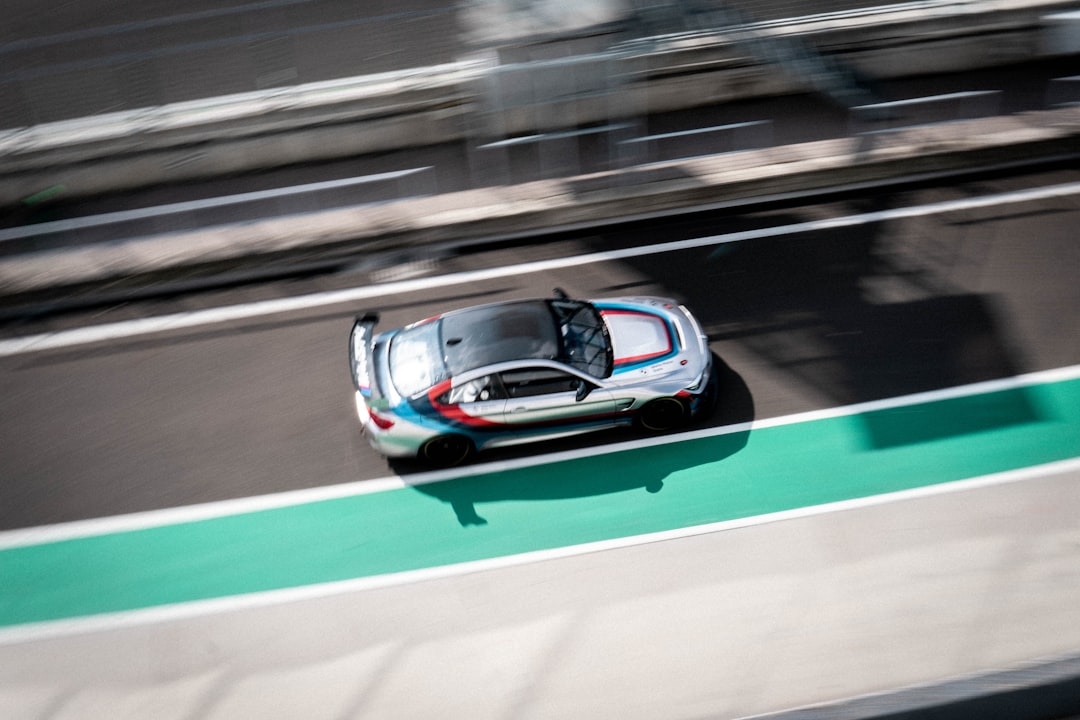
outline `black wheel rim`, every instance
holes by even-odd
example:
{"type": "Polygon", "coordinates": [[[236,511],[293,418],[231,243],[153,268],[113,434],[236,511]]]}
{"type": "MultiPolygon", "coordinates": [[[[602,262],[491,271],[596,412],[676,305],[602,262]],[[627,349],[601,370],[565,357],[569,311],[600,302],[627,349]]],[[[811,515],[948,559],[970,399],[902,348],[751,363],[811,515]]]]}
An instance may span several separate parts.
{"type": "Polygon", "coordinates": [[[651,402],[642,409],[640,423],[644,429],[656,432],[666,431],[679,426],[685,419],[685,406],[675,398],[662,398],[651,402]]]}
{"type": "Polygon", "coordinates": [[[459,464],[467,458],[471,451],[471,444],[466,438],[458,436],[444,436],[429,440],[422,446],[422,455],[425,460],[437,465],[447,467],[459,464]]]}

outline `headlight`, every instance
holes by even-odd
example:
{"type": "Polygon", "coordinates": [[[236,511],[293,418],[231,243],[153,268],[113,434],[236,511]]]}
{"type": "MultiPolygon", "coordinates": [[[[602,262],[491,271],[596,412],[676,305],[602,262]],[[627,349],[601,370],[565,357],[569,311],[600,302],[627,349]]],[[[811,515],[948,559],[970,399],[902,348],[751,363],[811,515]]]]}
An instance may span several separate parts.
{"type": "Polygon", "coordinates": [[[694,392],[700,389],[707,380],[711,369],[707,366],[700,375],[696,378],[694,382],[686,387],[687,390],[694,392]]]}

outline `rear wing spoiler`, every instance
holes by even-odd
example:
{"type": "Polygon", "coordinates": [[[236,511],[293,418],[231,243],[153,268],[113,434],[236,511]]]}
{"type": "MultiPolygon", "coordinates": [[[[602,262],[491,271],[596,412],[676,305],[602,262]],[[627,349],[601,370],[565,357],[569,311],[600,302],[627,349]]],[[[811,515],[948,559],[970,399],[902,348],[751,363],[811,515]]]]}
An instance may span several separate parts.
{"type": "Polygon", "coordinates": [[[372,376],[373,370],[371,360],[372,342],[375,327],[379,321],[378,313],[368,312],[361,316],[356,316],[350,337],[349,350],[349,361],[354,387],[366,396],[371,396],[373,387],[372,376]]]}

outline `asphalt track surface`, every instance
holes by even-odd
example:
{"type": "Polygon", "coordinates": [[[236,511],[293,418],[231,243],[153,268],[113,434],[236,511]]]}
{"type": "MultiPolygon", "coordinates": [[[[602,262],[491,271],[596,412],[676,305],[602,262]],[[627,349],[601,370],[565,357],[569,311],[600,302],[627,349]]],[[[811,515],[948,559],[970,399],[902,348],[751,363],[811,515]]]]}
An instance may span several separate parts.
{"type": "Polygon", "coordinates": [[[0,456],[6,587],[3,706],[24,717],[112,717],[121,711],[206,717],[287,715],[301,702],[313,716],[421,717],[439,710],[452,716],[736,717],[1017,665],[1038,656],[1075,652],[1076,470],[1056,463],[1076,456],[1075,382],[1068,373],[1079,363],[1077,253],[1072,226],[1080,206],[1073,191],[1022,202],[1016,192],[1076,184],[1076,170],[1061,169],[853,196],[738,215],[713,214],[560,236],[543,245],[483,248],[426,263],[195,294],[4,328],[8,337],[52,331],[62,347],[14,352],[0,359],[0,456]],[[654,293],[683,299],[702,318],[723,369],[723,405],[699,436],[642,440],[619,432],[502,452],[440,484],[408,464],[391,467],[367,448],[358,432],[343,355],[352,313],[377,308],[389,327],[474,301],[546,295],[556,284],[579,296],[654,293]],[[105,341],[64,343],[62,330],[368,287],[383,287],[363,303],[326,304],[105,341]],[[153,514],[142,530],[93,519],[143,511],[201,512],[190,506],[308,489],[327,501],[239,515],[176,525],[153,514]],[[760,515],[977,477],[972,488],[755,525],[760,515]],[[879,416],[869,411],[770,428],[776,418],[998,380],[953,403],[905,401],[879,416]],[[741,241],[574,265],[578,254],[748,231],[741,241]],[[672,528],[700,528],[751,519],[740,531],[664,536],[672,528]],[[843,218],[913,208],[891,221],[849,222],[843,218]],[[487,268],[495,277],[460,284],[447,278],[487,268]],[[588,552],[537,557],[529,554],[613,542],[588,552]],[[551,481],[551,462],[586,464],[551,481]],[[33,532],[59,532],[67,540],[36,545],[33,532]],[[552,263],[536,273],[510,270],[529,261],[552,263]],[[795,231],[801,223],[834,220],[828,229],[795,231]],[[839,445],[855,452],[838,465],[829,458],[839,445]],[[367,576],[374,584],[325,590],[367,576]],[[636,471],[611,476],[621,461],[636,471]]]}
{"type": "MultiPolygon", "coordinates": [[[[1019,667],[1032,658],[1069,654],[1078,644],[1074,610],[1080,591],[1075,565],[1080,368],[1074,367],[792,417],[772,417],[680,435],[520,458],[438,477],[422,474],[376,479],[291,497],[281,496],[0,535],[4,630],[0,632],[0,705],[16,717],[291,717],[530,717],[740,717],[895,689],[923,684],[959,676],[984,693],[1000,690],[992,678],[978,683],[977,672],[1019,667]]],[[[754,395],[730,369],[724,372],[728,409],[753,416],[754,395]]],[[[912,705],[865,698],[840,706],[857,717],[912,705]]]]}
{"type": "MultiPolygon", "coordinates": [[[[982,209],[919,213],[900,219],[794,233],[774,230],[757,239],[602,261],[572,264],[561,259],[630,246],[804,223],[1076,181],[1075,171],[1061,170],[1034,175],[984,180],[954,187],[930,187],[734,217],[719,214],[571,235],[541,246],[497,248],[396,268],[413,285],[382,285],[366,271],[174,298],[55,320],[38,331],[261,301],[358,287],[374,288],[364,302],[299,305],[294,310],[1,358],[0,467],[5,468],[0,527],[10,529],[384,477],[391,468],[359,436],[343,349],[353,313],[378,309],[386,327],[398,326],[458,306],[520,297],[547,296],[556,285],[579,297],[656,293],[686,302],[703,322],[715,353],[727,364],[726,398],[712,425],[738,423],[1064,367],[1080,363],[1080,333],[1074,318],[1080,295],[1075,279],[1078,257],[1071,223],[1079,208],[1075,193],[1033,202],[996,202],[982,209]],[[455,274],[499,267],[496,277],[462,283],[455,274]],[[522,263],[555,259],[555,265],[530,273],[522,263]]],[[[494,459],[627,439],[615,432],[538,448],[498,451],[494,459]]],[[[34,327],[23,325],[17,335],[34,335],[34,327]]]]}
{"type": "MultiPolygon", "coordinates": [[[[660,530],[672,513],[698,513],[666,526],[718,521],[696,511],[689,489],[717,490],[692,472],[712,466],[755,480],[768,443],[796,454],[770,499],[744,494],[743,516],[826,501],[798,480],[828,470],[817,464],[828,441],[799,424],[788,442],[772,440],[771,419],[1078,365],[1076,195],[873,222],[454,284],[431,283],[410,291],[391,283],[686,238],[704,237],[1077,182],[1075,170],[1059,170],[854,196],[739,215],[716,214],[560,236],[541,246],[479,248],[460,255],[168,298],[4,326],[6,338],[385,283],[386,292],[368,299],[30,352],[0,357],[0,530],[11,530],[248,498],[339,487],[382,489],[388,477],[400,489],[359,495],[404,500],[370,541],[387,543],[371,578],[392,576],[427,547],[426,532],[481,545],[515,525],[546,547],[660,530]],[[541,464],[600,446],[660,479],[562,481],[510,491],[480,465],[455,482],[428,484],[419,467],[386,464],[360,438],[349,393],[343,346],[353,312],[374,307],[393,326],[471,302],[546,295],[556,284],[579,296],[655,293],[683,299],[703,319],[723,369],[724,404],[703,432],[725,447],[700,462],[682,453],[679,435],[652,441],[616,433],[492,454],[487,461],[541,464]]],[[[238,557],[221,525],[204,525],[221,554],[188,553],[190,535],[143,544],[139,534],[109,535],[35,567],[34,548],[5,550],[5,624],[107,615],[94,633],[30,634],[0,649],[0,707],[15,717],[258,716],[321,716],[618,717],[736,717],[991,669],[1076,648],[1076,472],[1054,465],[1023,480],[725,532],[710,532],[438,578],[203,611],[191,594],[192,575],[218,560],[196,596],[249,593],[290,586],[280,568],[308,573],[298,582],[326,583],[337,572],[295,516],[245,538],[238,557]],[[127,610],[150,606],[167,608],[164,619],[131,622],[127,610]],[[275,580],[234,562],[265,563],[273,546],[275,580]]],[[[884,424],[857,413],[844,437],[859,448],[857,471],[841,473],[862,492],[889,491],[884,458],[902,456],[912,486],[1075,457],[1075,401],[1037,388],[1034,380],[951,411],[900,404],[884,424]],[[1003,439],[1023,435],[1023,453],[1003,439]]],[[[495,542],[487,558],[531,552],[495,542]]],[[[316,522],[320,532],[349,532],[346,526],[316,522]]],[[[346,577],[365,575],[347,561],[346,577]]]]}

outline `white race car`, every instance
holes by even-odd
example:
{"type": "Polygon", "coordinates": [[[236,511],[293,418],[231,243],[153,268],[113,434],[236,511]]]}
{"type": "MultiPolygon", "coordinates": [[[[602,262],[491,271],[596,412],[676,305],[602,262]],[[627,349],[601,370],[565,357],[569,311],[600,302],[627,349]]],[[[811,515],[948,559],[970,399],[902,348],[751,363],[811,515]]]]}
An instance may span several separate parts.
{"type": "Polygon", "coordinates": [[[632,296],[578,302],[557,289],[554,298],[503,302],[452,311],[402,328],[376,334],[377,314],[358,316],[351,332],[350,363],[359,417],[372,448],[389,457],[414,457],[439,466],[453,466],[466,460],[477,450],[554,438],[626,424],[657,432],[674,429],[713,409],[716,391],[711,352],[700,324],[687,309],[666,298],[632,296]]]}

